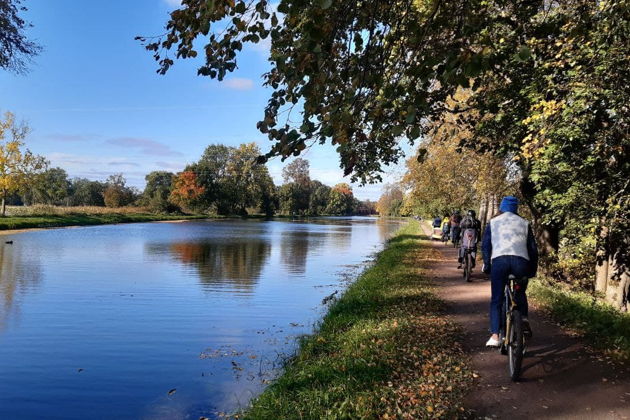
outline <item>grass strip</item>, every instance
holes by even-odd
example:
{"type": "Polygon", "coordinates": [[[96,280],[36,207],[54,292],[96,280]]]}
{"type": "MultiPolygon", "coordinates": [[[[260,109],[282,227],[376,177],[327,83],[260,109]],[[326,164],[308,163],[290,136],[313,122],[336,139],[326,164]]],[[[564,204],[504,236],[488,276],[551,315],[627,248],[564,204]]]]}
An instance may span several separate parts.
{"type": "Polygon", "coordinates": [[[69,226],[79,226],[124,223],[132,223],[157,221],[180,220],[196,219],[205,218],[205,216],[189,215],[168,215],[133,213],[105,213],[103,214],[75,214],[53,215],[17,216],[0,217],[0,230],[24,229],[33,228],[45,228],[69,226]]]}
{"type": "Polygon", "coordinates": [[[559,286],[557,282],[550,282],[543,279],[537,279],[529,283],[528,296],[532,298],[558,322],[583,334],[592,345],[625,360],[630,360],[630,313],[621,312],[591,295],[584,292],[573,291],[559,286]]]}
{"type": "Polygon", "coordinates": [[[396,234],[378,256],[374,265],[366,270],[329,309],[317,333],[302,340],[298,354],[288,362],[284,373],[254,401],[248,411],[239,415],[249,419],[341,419],[378,418],[385,419],[452,418],[463,414],[462,399],[473,378],[460,342],[459,329],[444,314],[444,305],[433,292],[429,281],[423,275],[424,266],[438,253],[420,235],[421,229],[418,222],[412,221],[396,234]]]}

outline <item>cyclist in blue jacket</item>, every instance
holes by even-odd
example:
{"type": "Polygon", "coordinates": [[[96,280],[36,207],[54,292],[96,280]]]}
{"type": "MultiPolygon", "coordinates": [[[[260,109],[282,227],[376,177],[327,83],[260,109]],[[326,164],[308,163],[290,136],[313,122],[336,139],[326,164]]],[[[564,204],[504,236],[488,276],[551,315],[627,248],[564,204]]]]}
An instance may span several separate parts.
{"type": "MultiPolygon", "coordinates": [[[[491,347],[498,347],[500,343],[499,339],[500,317],[503,300],[503,292],[508,280],[508,276],[512,274],[517,277],[534,277],[537,271],[538,259],[538,251],[531,226],[528,221],[518,215],[518,201],[516,197],[506,196],[502,201],[499,209],[501,213],[489,222],[485,230],[482,241],[482,248],[484,264],[483,271],[490,274],[491,280],[491,297],[490,312],[491,336],[485,345],[491,347]]],[[[528,319],[528,305],[525,287],[515,293],[515,300],[523,316],[523,326],[525,334],[532,334],[528,319]]]]}

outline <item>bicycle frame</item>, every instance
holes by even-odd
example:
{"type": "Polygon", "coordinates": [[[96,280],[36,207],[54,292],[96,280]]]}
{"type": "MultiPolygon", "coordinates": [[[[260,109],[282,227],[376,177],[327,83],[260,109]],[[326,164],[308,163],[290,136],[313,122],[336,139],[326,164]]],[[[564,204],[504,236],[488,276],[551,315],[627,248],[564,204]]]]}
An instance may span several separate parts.
{"type": "Polygon", "coordinates": [[[501,340],[506,348],[509,344],[509,340],[511,329],[511,319],[512,311],[518,307],[515,300],[514,295],[516,283],[516,277],[513,275],[509,275],[508,282],[505,287],[504,291],[503,314],[504,331],[503,332],[504,335],[501,340]]]}

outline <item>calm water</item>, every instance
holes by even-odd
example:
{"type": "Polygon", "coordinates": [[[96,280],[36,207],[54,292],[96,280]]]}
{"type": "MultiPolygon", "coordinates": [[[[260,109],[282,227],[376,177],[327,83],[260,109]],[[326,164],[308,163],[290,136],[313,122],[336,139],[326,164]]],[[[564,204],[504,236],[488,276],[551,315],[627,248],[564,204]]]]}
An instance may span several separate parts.
{"type": "Polygon", "coordinates": [[[295,350],[298,335],[310,333],[326,309],[321,300],[337,290],[341,290],[398,226],[400,222],[363,218],[326,218],[305,222],[277,221],[201,221],[104,226],[27,232],[0,238],[0,419],[81,419],[92,418],[169,419],[209,417],[244,406],[272,380],[283,360],[295,350]],[[12,238],[14,245],[3,244],[12,238]]]}

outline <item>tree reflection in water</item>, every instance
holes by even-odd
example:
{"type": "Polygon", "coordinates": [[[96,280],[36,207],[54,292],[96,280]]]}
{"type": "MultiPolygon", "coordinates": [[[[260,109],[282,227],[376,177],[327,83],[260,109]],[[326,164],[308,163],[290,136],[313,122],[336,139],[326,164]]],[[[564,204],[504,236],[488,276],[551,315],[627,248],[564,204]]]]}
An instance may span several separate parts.
{"type": "Polygon", "coordinates": [[[257,284],[262,269],[270,255],[271,247],[270,243],[266,240],[255,238],[231,239],[221,238],[230,242],[177,242],[170,244],[148,246],[149,253],[164,254],[165,249],[175,259],[186,265],[194,268],[198,274],[200,282],[204,285],[216,287],[228,286],[239,290],[250,290],[257,284]]]}
{"type": "Polygon", "coordinates": [[[41,281],[41,272],[40,267],[32,262],[25,264],[22,260],[21,248],[17,247],[0,245],[0,331],[5,330],[10,320],[11,316],[19,311],[20,295],[24,293],[28,290],[37,287],[41,281]]]}
{"type": "Polygon", "coordinates": [[[328,232],[313,231],[308,225],[301,228],[281,233],[280,250],[281,262],[288,272],[292,274],[305,274],[306,266],[308,256],[316,253],[324,246],[328,232]]]}

